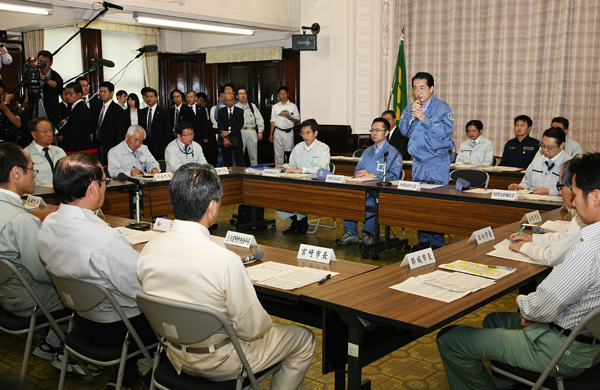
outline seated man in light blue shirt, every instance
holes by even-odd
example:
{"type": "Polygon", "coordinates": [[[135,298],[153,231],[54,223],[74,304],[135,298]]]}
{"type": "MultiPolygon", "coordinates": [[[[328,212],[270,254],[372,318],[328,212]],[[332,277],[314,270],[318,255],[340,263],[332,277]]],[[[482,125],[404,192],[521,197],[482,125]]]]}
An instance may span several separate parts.
{"type": "MultiPolygon", "coordinates": [[[[386,179],[390,181],[400,179],[403,161],[401,153],[388,143],[387,139],[390,129],[390,124],[386,119],[382,118],[374,119],[370,129],[372,141],[375,143],[364,151],[357,165],[355,172],[355,177],[370,180],[380,180],[386,172],[386,179]],[[384,165],[387,160],[387,169],[384,165]]],[[[353,244],[361,242],[358,236],[358,221],[344,220],[344,228],[345,232],[342,237],[335,240],[338,245],[344,245],[353,244]]],[[[369,245],[374,242],[374,234],[379,234],[379,232],[375,232],[375,227],[374,213],[367,212],[362,231],[363,235],[362,244],[369,245]]],[[[375,206],[375,199],[367,193],[365,202],[365,206],[370,207],[375,206]]]]}
{"type": "Polygon", "coordinates": [[[61,159],[67,156],[65,151],[61,148],[52,144],[54,140],[54,130],[49,121],[44,118],[34,118],[29,122],[28,127],[30,133],[34,141],[24,149],[30,156],[38,172],[35,178],[35,184],[38,185],[52,184],[53,172],[55,164],[61,159]]]}
{"type": "Polygon", "coordinates": [[[142,126],[137,125],[129,127],[124,141],[111,149],[108,154],[108,168],[110,176],[115,178],[121,173],[133,177],[143,173],[155,174],[160,172],[159,164],[150,152],[147,146],[143,145],[143,141],[146,137],[146,133],[142,126]]]}
{"type": "Polygon", "coordinates": [[[192,162],[202,164],[206,164],[207,162],[203,154],[202,148],[198,143],[193,141],[195,134],[193,126],[190,122],[182,121],[176,125],[175,130],[177,137],[176,139],[170,142],[165,151],[166,167],[166,172],[174,172],[182,165],[192,162]]]}
{"type": "Polygon", "coordinates": [[[462,163],[487,166],[492,165],[494,158],[494,150],[493,143],[488,139],[482,135],[483,123],[478,120],[471,120],[466,125],[466,132],[468,139],[461,144],[458,155],[456,159],[456,163],[462,163]]]}
{"type": "MultiPolygon", "coordinates": [[[[561,117],[554,117],[551,122],[551,127],[558,127],[562,128],[565,133],[565,146],[564,151],[572,157],[584,154],[581,146],[579,143],[568,136],[569,130],[569,122],[567,118],[561,117]]],[[[542,154],[542,150],[540,149],[539,153],[542,154]]]]}
{"type": "MultiPolygon", "coordinates": [[[[286,173],[308,173],[315,174],[318,170],[323,168],[328,169],[330,161],[330,151],[329,146],[317,140],[318,130],[318,123],[313,119],[309,119],[302,122],[300,134],[303,138],[304,142],[298,143],[291,152],[289,163],[282,165],[278,165],[277,168],[284,168],[286,173]]],[[[293,213],[278,210],[277,214],[282,221],[289,217],[292,223],[282,234],[289,234],[294,233],[298,236],[306,233],[308,229],[308,224],[307,215],[299,214],[297,218],[293,213]]]]}

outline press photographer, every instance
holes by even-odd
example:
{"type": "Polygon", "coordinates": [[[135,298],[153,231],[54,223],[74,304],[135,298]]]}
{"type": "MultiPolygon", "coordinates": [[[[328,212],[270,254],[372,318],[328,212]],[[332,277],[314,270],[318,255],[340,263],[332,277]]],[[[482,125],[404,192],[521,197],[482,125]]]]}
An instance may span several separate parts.
{"type": "Polygon", "coordinates": [[[59,122],[59,99],[63,86],[63,79],[56,71],[51,68],[53,63],[53,54],[46,50],[41,50],[37,56],[37,63],[29,60],[26,70],[26,93],[24,102],[24,106],[32,109],[31,117],[40,117],[47,118],[56,127],[59,122]]]}

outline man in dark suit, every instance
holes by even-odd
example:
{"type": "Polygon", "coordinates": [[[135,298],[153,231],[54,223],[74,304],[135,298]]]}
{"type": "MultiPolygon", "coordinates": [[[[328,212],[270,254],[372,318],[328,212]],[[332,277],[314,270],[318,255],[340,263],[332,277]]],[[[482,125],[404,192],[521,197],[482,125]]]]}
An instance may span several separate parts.
{"type": "Polygon", "coordinates": [[[171,99],[174,104],[174,106],[169,109],[171,122],[171,129],[174,134],[177,123],[183,121],[188,122],[194,124],[194,113],[192,109],[188,105],[184,103],[184,99],[183,94],[180,90],[176,89],[171,92],[171,99]]]}
{"type": "Polygon", "coordinates": [[[245,159],[243,153],[243,145],[241,135],[241,130],[244,124],[244,113],[242,109],[234,106],[235,100],[232,93],[228,92],[224,94],[224,100],[225,106],[220,109],[218,117],[219,146],[222,146],[223,158],[225,166],[232,166],[232,154],[235,159],[237,166],[244,166],[245,159]]]}
{"type": "Polygon", "coordinates": [[[114,89],[114,85],[110,82],[104,82],[100,84],[100,99],[103,104],[92,106],[92,123],[96,125],[94,130],[94,146],[98,147],[102,165],[106,165],[108,151],[119,143],[124,139],[127,128],[125,113],[121,106],[113,101],[114,89]]]}
{"type": "Polygon", "coordinates": [[[204,145],[208,143],[209,135],[207,131],[208,124],[207,123],[208,119],[207,115],[207,111],[205,107],[201,106],[196,103],[197,96],[195,91],[191,90],[186,93],[186,101],[189,108],[191,108],[194,114],[194,120],[191,122],[194,127],[194,141],[201,145],[204,151],[204,145]]]}
{"type": "Polygon", "coordinates": [[[91,114],[89,109],[82,100],[82,90],[79,83],[73,82],[65,86],[67,102],[71,104],[71,112],[67,121],[61,129],[59,135],[59,141],[62,141],[62,148],[67,152],[73,152],[90,149],[92,145],[93,128],[91,114]]]}
{"type": "Polygon", "coordinates": [[[144,128],[146,132],[146,137],[143,143],[148,146],[149,150],[156,160],[165,160],[164,154],[166,146],[170,143],[173,138],[172,133],[172,122],[169,115],[169,110],[157,105],[158,99],[158,95],[156,90],[152,88],[146,88],[144,94],[144,99],[148,106],[144,109],[138,110],[138,124],[144,128]]]}
{"type": "Polygon", "coordinates": [[[382,117],[387,120],[390,124],[390,133],[388,137],[388,142],[401,153],[404,161],[410,160],[412,158],[408,152],[408,144],[409,138],[402,135],[398,130],[396,126],[396,113],[392,110],[387,110],[382,113],[382,117]]]}

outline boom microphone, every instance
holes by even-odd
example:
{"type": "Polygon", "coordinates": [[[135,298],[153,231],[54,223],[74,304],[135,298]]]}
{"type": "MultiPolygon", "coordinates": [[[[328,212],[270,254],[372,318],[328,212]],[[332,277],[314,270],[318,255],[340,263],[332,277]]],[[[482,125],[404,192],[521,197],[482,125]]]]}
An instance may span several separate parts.
{"type": "Polygon", "coordinates": [[[146,45],[136,50],[143,54],[144,53],[151,52],[155,52],[158,50],[158,46],[156,45],[146,45]]]}
{"type": "Polygon", "coordinates": [[[264,255],[263,251],[259,250],[256,250],[256,251],[245,257],[241,258],[242,262],[244,264],[253,262],[262,259],[264,255]]]}
{"type": "Polygon", "coordinates": [[[123,7],[118,5],[113,4],[108,2],[103,2],[103,7],[107,8],[111,8],[119,10],[123,10],[123,7]]]}
{"type": "Polygon", "coordinates": [[[93,64],[111,68],[115,66],[114,62],[109,60],[103,59],[92,59],[90,60],[93,64]]]}

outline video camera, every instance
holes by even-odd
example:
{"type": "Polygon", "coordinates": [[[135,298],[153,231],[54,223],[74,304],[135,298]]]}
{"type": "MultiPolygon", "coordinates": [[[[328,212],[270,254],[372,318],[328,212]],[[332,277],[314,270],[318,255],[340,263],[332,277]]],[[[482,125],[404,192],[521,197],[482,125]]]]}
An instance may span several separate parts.
{"type": "Polygon", "coordinates": [[[46,62],[41,61],[41,62],[36,61],[34,57],[30,57],[26,63],[25,67],[24,80],[27,83],[28,87],[29,94],[36,94],[40,92],[41,85],[40,80],[41,69],[46,68],[46,62]]]}

